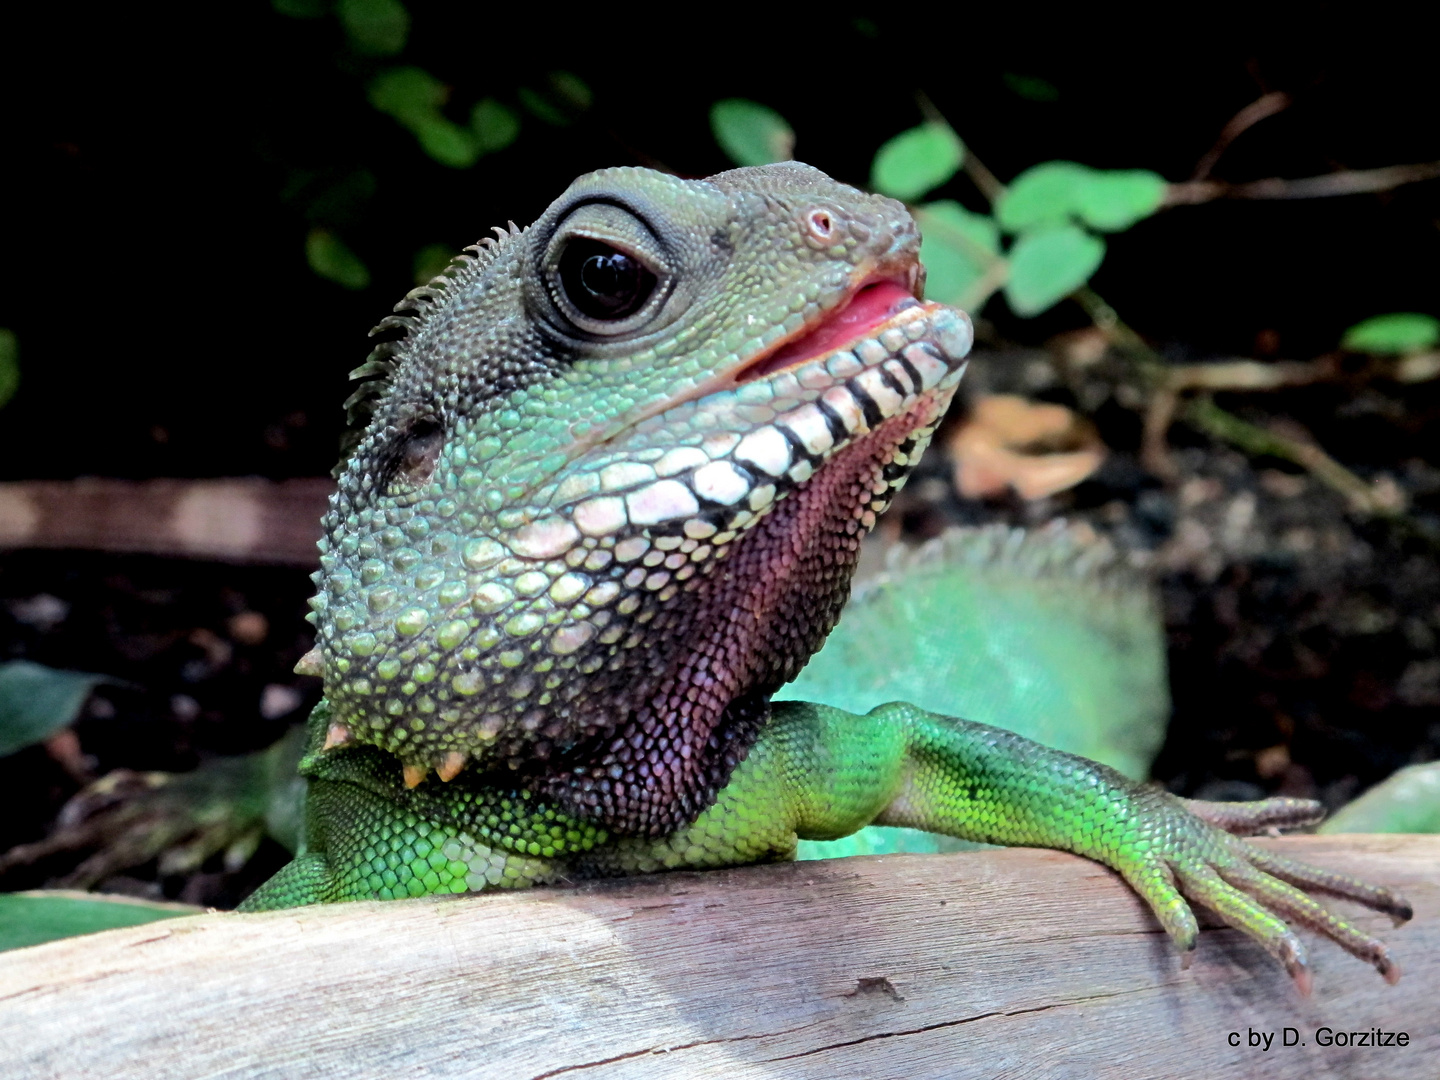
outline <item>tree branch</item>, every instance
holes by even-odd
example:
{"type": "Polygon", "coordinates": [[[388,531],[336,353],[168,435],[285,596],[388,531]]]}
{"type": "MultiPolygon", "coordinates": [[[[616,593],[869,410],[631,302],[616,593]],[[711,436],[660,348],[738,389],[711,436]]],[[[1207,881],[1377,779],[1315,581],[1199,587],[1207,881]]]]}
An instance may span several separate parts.
{"type": "Polygon", "coordinates": [[[1146,1076],[1223,1080],[1258,1076],[1349,1077],[1361,1061],[1391,1080],[1432,1079],[1440,1046],[1433,1002],[1440,996],[1440,838],[1436,837],[1371,835],[1261,839],[1264,848],[1399,889],[1415,905],[1416,919],[1397,930],[1375,912],[1344,913],[1362,929],[1385,938],[1405,973],[1394,988],[1331,942],[1303,932],[1319,993],[1306,1000],[1260,946],[1206,918],[1188,971],[1149,912],[1115,873],[1060,852],[1016,849],[933,856],[885,856],[693,873],[474,897],[330,905],[258,915],[211,914],[170,920],[0,954],[0,1040],[11,1076],[154,1080],[197,1076],[452,1077],[725,1077],[732,1080],[784,1077],[1053,1075],[1046,1063],[1100,1080],[1146,1076]],[[1337,1031],[1406,1031],[1408,1045],[1358,1050],[1316,1044],[1322,1025],[1337,1031]],[[1246,1028],[1273,1034],[1269,1054],[1246,1043],[1246,1028]],[[1296,1044],[1281,1047],[1286,1027],[1297,1030],[1296,1044]]]}
{"type": "Polygon", "coordinates": [[[1436,161],[1363,170],[1345,170],[1320,176],[1296,179],[1272,178],[1235,184],[1208,179],[1169,184],[1162,202],[1163,206],[1193,205],[1221,199],[1280,200],[1334,197],[1387,191],[1408,184],[1440,178],[1440,161],[1436,161]]]}
{"type": "Polygon", "coordinates": [[[1223,127],[1214,144],[1199,160],[1192,175],[1191,181],[1199,181],[1208,178],[1215,164],[1236,138],[1255,124],[1288,108],[1293,102],[1292,96],[1283,91],[1270,91],[1243,108],[1223,127]]]}

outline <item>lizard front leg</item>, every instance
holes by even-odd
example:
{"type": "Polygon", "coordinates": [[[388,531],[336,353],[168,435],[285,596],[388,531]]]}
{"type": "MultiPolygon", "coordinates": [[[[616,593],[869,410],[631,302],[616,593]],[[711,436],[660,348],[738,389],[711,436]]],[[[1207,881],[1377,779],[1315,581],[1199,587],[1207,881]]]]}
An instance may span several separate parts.
{"type": "Polygon", "coordinates": [[[340,901],[390,899],[523,887],[564,878],[573,856],[609,842],[609,834],[591,823],[573,820],[525,791],[493,787],[468,774],[449,784],[434,777],[412,789],[404,786],[400,762],[377,748],[351,743],[335,746],[330,737],[332,716],[329,701],[322,701],[309,717],[308,749],[299,766],[308,783],[303,844],[295,859],[241,904],[240,911],[258,911],[340,901]]]}
{"type": "Polygon", "coordinates": [[[1311,980],[1304,946],[1288,923],[1303,925],[1330,938],[1395,982],[1400,973],[1384,944],[1326,910],[1301,888],[1352,899],[1404,921],[1411,917],[1410,904],[1392,891],[1274,855],[1234,835],[1314,820],[1320,807],[1304,800],[1280,799],[1247,804],[1215,804],[1183,800],[1157,788],[1139,785],[1104,765],[1051,749],[1001,729],[937,715],[904,703],[884,704],[863,717],[820,704],[777,702],[772,722],[719,798],[692,826],[659,840],[620,840],[583,857],[593,870],[621,872],[722,865],[792,857],[797,839],[834,839],[870,824],[906,826],[976,841],[1067,850],[1113,867],[1143,897],[1187,960],[1199,930],[1187,896],[1256,940],[1283,964],[1305,993],[1311,980]]]}

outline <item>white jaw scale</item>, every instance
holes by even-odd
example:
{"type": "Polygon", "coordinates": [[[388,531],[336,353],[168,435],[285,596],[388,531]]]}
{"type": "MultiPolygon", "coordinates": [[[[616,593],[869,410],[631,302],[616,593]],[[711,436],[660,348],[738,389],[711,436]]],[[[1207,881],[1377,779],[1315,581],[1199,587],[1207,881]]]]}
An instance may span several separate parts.
{"type": "MultiPolygon", "coordinates": [[[[500,537],[493,554],[548,560],[587,549],[582,565],[591,570],[644,555],[651,543],[636,543],[636,533],[673,535],[683,547],[726,544],[798,484],[804,483],[826,460],[889,419],[913,407],[925,395],[950,395],[961,378],[974,333],[969,319],[962,311],[917,303],[889,320],[881,331],[846,348],[733,389],[680,405],[640,424],[608,453],[578,462],[568,475],[538,494],[555,511],[500,537]]],[[[912,464],[924,447],[917,444],[907,456],[912,464]]]]}

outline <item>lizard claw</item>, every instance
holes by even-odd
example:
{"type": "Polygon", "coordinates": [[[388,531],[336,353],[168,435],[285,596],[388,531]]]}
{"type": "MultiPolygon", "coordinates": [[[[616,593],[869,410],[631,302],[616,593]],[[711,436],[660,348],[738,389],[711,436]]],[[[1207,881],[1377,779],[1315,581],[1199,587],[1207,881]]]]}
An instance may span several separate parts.
{"type": "Polygon", "coordinates": [[[450,751],[436,768],[437,776],[444,782],[449,782],[462,771],[467,761],[467,756],[459,751],[450,751]]]}
{"type": "Polygon", "coordinates": [[[339,723],[334,723],[329,726],[326,738],[322,748],[322,752],[347,745],[354,741],[353,733],[346,725],[339,723]]]}
{"type": "Polygon", "coordinates": [[[404,764],[403,769],[403,776],[405,787],[410,790],[416,787],[426,778],[429,770],[427,766],[415,764],[404,764]]]}
{"type": "Polygon", "coordinates": [[[1398,924],[1411,918],[1411,904],[1393,890],[1298,862],[1252,845],[1232,834],[1312,816],[1316,807],[1302,800],[1284,799],[1229,806],[1169,798],[1172,808],[1163,811],[1168,837],[1139,862],[1123,870],[1128,881],[1143,895],[1179,948],[1185,950],[1194,943],[1194,921],[1185,898],[1211,909],[1228,925],[1250,936],[1286,967],[1301,994],[1308,997],[1313,981],[1304,946],[1291,928],[1301,926],[1325,936],[1359,959],[1369,962],[1392,985],[1401,975],[1385,944],[1327,910],[1307,893],[1316,892],[1352,900],[1391,916],[1398,924]]]}

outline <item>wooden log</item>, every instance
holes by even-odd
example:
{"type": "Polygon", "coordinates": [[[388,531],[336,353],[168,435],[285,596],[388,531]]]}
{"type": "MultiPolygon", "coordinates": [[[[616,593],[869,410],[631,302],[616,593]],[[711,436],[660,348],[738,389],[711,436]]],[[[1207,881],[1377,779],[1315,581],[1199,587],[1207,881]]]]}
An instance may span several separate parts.
{"type": "Polygon", "coordinates": [[[1111,871],[1071,855],[1032,850],[863,858],[654,877],[470,898],[339,905],[252,916],[210,913],[0,954],[0,1050],[7,1078],[374,1077],[618,1078],[1050,1077],[1289,1078],[1369,1077],[1434,1079],[1440,1072],[1440,836],[1345,836],[1262,841],[1272,849],[1402,888],[1416,905],[1417,918],[1401,930],[1366,912],[1355,921],[1386,936],[1406,973],[1396,987],[1331,944],[1309,937],[1317,991],[1305,1000],[1272,959],[1232,930],[1205,929],[1192,968],[1184,971],[1154,919],[1111,871]],[[1409,1045],[1322,1045],[1326,1030],[1406,1033],[1409,1045]]]}
{"type": "Polygon", "coordinates": [[[62,548],[171,555],[236,562],[310,566],[318,564],[319,524],[335,482],[325,478],[270,481],[258,478],[135,481],[83,478],[72,481],[25,481],[0,483],[0,548],[62,548]]]}

